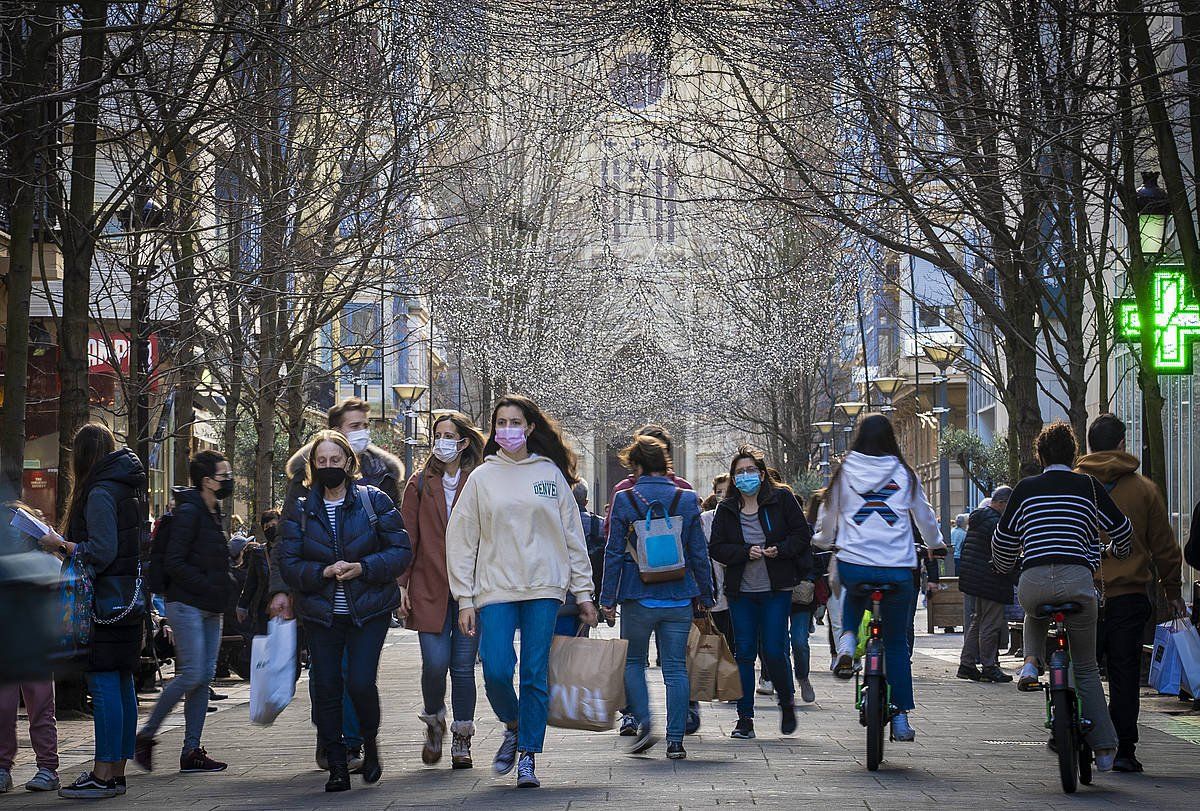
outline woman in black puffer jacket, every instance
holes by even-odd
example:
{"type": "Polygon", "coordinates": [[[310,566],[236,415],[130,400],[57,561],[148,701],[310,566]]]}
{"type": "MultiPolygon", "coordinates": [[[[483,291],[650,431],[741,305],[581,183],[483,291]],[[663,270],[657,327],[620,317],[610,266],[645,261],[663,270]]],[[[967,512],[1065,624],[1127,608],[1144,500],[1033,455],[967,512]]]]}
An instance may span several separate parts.
{"type": "MultiPolygon", "coordinates": [[[[57,547],[56,551],[74,558],[93,572],[93,584],[98,593],[113,584],[126,600],[133,599],[139,570],[139,540],[144,520],[147,479],[141,461],[127,448],[117,449],[113,433],[103,424],[85,424],[75,435],[72,448],[71,490],[64,515],[64,541],[51,534],[42,539],[43,548],[57,547]]],[[[81,799],[109,798],[125,792],[125,766],[134,753],[137,706],[133,675],[140,654],[144,613],[135,610],[125,619],[109,625],[94,624],[88,653],[87,682],[93,701],[96,744],[93,770],[59,791],[62,797],[81,799]]]]}
{"type": "Polygon", "coordinates": [[[397,579],[412,561],[411,546],[400,515],[390,498],[374,486],[355,484],[358,463],[351,447],[340,432],[325,430],[313,437],[308,458],[308,495],[298,499],[283,524],[280,558],[281,576],[293,590],[296,613],[303,622],[310,654],[319,738],[330,742],[326,750],[330,774],[325,791],[344,791],[350,788],[346,749],[342,741],[342,697],[344,688],[355,706],[364,742],[363,779],[370,784],[380,780],[381,772],[376,739],[381,717],[376,682],[378,663],[392,610],[401,603],[397,579]],[[345,654],[347,681],[343,686],[342,663],[345,654]]]}

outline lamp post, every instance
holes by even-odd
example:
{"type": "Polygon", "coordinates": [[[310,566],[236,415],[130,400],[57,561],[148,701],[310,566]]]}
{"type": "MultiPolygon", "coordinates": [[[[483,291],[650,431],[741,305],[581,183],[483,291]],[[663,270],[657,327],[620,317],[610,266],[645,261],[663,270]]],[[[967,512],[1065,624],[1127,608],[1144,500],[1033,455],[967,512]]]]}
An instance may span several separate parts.
{"type": "Polygon", "coordinates": [[[835,425],[832,421],[820,421],[812,424],[812,427],[817,430],[821,438],[820,446],[822,458],[820,464],[824,475],[826,485],[828,485],[830,474],[829,470],[830,466],[830,438],[835,425]]]}
{"type": "Polygon", "coordinates": [[[412,435],[412,422],[415,416],[413,406],[429,389],[428,385],[422,384],[403,383],[393,385],[392,389],[398,400],[403,407],[404,425],[404,437],[405,451],[404,458],[406,475],[410,475],[413,467],[413,446],[417,441],[412,435]]]}
{"type": "Polygon", "coordinates": [[[1171,215],[1171,206],[1166,192],[1158,184],[1159,172],[1141,172],[1143,185],[1136,190],[1136,202],[1139,223],[1140,251],[1152,263],[1163,253],[1169,241],[1168,227],[1171,215]]]}
{"type": "Polygon", "coordinates": [[[895,395],[906,382],[905,378],[899,377],[880,377],[872,381],[875,386],[886,402],[879,409],[883,412],[890,412],[896,410],[893,402],[895,395]]]}
{"type": "MultiPolygon", "coordinates": [[[[939,376],[934,380],[938,385],[938,406],[933,410],[938,416],[938,446],[940,487],[939,491],[941,531],[945,542],[949,542],[951,527],[950,498],[950,470],[949,457],[942,451],[941,444],[948,425],[949,412],[947,371],[959,358],[965,346],[955,343],[945,344],[939,343],[926,343],[923,347],[924,355],[939,369],[939,376]]],[[[952,556],[948,556],[947,565],[950,574],[954,574],[952,556]]]]}

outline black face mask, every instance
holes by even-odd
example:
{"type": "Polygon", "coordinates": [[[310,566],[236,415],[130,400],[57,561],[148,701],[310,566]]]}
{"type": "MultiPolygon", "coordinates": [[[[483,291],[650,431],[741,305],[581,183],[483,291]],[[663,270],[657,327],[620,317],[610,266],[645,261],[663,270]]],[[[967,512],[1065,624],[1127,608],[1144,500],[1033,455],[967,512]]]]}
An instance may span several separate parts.
{"type": "Polygon", "coordinates": [[[326,467],[316,469],[316,478],[319,484],[328,489],[335,489],[344,483],[347,478],[347,474],[344,468],[334,467],[326,467]]]}
{"type": "Polygon", "coordinates": [[[218,488],[213,492],[217,500],[224,500],[233,494],[234,483],[231,478],[230,480],[220,481],[218,483],[218,488]]]}
{"type": "Polygon", "coordinates": [[[275,540],[276,536],[277,527],[273,525],[263,528],[263,535],[269,544],[275,540]]]}

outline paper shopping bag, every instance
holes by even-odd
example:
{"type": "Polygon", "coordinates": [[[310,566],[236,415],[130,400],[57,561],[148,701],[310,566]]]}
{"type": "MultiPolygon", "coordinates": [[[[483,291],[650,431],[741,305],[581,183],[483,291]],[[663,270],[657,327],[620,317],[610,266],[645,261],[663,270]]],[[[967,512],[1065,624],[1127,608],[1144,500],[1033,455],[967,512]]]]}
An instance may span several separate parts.
{"type": "Polygon", "coordinates": [[[1181,666],[1182,682],[1193,699],[1200,697],[1200,632],[1189,622],[1181,620],[1179,630],[1173,635],[1177,656],[1181,666]]]}
{"type": "Polygon", "coordinates": [[[253,638],[251,653],[250,721],[259,725],[271,725],[293,698],[295,685],[295,666],[297,640],[296,621],[275,619],[269,622],[268,635],[253,638]]]}
{"type": "Polygon", "coordinates": [[[715,626],[710,616],[704,615],[694,621],[689,633],[687,657],[687,664],[690,686],[690,698],[694,701],[733,701],[741,697],[742,693],[738,668],[725,638],[715,626]]]}
{"type": "Polygon", "coordinates": [[[1162,694],[1178,695],[1182,671],[1176,644],[1176,636],[1182,625],[1177,621],[1159,624],[1156,628],[1148,684],[1162,694]]]}
{"type": "Polygon", "coordinates": [[[625,705],[624,674],[628,644],[626,640],[560,636],[556,634],[553,638],[549,659],[549,701],[548,724],[559,728],[604,731],[613,728],[616,715],[625,705]]]}

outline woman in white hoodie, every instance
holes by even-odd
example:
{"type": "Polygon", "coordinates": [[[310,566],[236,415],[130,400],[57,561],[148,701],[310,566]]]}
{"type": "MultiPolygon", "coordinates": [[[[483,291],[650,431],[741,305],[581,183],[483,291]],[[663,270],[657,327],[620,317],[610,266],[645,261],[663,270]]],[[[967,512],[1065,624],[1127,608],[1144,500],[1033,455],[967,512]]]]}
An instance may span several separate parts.
{"type": "Polygon", "coordinates": [[[945,548],[936,517],[917,476],[902,456],[891,423],[884,415],[866,415],[860,422],[849,453],[833,476],[820,510],[814,544],[820,548],[834,548],[838,576],[843,589],[843,631],[837,642],[838,656],[834,672],[843,679],[852,677],[856,635],[870,595],[859,593],[858,585],[886,583],[894,586],[884,594],[882,605],[883,640],[885,648],[885,664],[892,701],[899,711],[891,723],[894,739],[907,742],[916,739],[906,715],[914,706],[907,631],[912,621],[908,608],[914,594],[913,573],[918,564],[914,543],[914,528],[919,531],[929,549],[945,548]]]}
{"type": "Polygon", "coordinates": [[[576,461],[554,422],[530,399],[510,394],[499,401],[492,414],[490,439],[484,449],[485,461],[467,480],[446,530],[446,550],[450,592],[459,604],[458,623],[464,634],[479,634],[486,693],[499,719],[507,726],[492,766],[497,773],[507,775],[517,765],[519,787],[538,787],[534,755],[542,751],[548,711],[548,657],[558,609],[569,592],[577,599],[581,621],[596,625],[592,575],[580,513],[572,491],[576,461]],[[517,629],[521,631],[520,696],[512,688],[517,661],[514,640],[517,629]]]}

